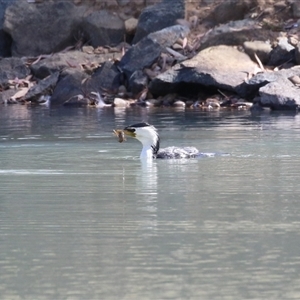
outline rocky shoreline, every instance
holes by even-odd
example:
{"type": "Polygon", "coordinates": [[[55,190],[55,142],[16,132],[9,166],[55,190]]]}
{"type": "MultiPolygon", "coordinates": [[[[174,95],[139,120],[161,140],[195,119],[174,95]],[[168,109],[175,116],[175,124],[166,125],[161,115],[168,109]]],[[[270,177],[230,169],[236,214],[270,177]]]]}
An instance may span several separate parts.
{"type": "Polygon", "coordinates": [[[194,2],[179,0],[147,1],[131,0],[99,1],[65,1],[3,0],[0,5],[0,106],[10,104],[91,106],[95,107],[114,106],[120,107],[145,106],[157,106],[184,107],[207,109],[298,110],[300,103],[300,46],[299,39],[300,17],[300,1],[252,0],[236,0],[228,1],[206,0],[194,2]]]}

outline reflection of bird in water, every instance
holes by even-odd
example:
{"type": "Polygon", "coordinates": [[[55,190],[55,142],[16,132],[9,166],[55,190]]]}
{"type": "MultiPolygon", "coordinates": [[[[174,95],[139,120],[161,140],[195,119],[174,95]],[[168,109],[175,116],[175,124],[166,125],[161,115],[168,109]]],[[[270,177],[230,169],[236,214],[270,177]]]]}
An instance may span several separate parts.
{"type": "Polygon", "coordinates": [[[123,131],[127,135],[133,137],[137,139],[142,143],[143,147],[142,151],[139,158],[145,158],[149,159],[153,158],[172,159],[188,158],[192,158],[205,155],[205,154],[201,153],[194,147],[187,147],[181,148],[175,147],[171,147],[160,149],[160,138],[155,127],[147,123],[140,123],[125,127],[123,131]]]}

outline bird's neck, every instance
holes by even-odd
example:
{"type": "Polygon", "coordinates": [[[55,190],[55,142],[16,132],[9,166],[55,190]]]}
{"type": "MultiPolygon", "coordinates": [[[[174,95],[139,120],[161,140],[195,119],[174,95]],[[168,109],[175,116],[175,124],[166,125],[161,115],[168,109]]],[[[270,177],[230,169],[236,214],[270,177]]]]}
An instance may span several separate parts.
{"type": "Polygon", "coordinates": [[[158,135],[155,130],[152,130],[147,133],[147,134],[138,136],[138,140],[141,142],[143,146],[140,156],[141,159],[151,159],[155,158],[159,149],[160,144],[160,140],[158,135]]]}
{"type": "Polygon", "coordinates": [[[143,142],[143,147],[140,155],[140,159],[153,159],[154,157],[153,149],[151,143],[144,144],[143,142]]]}

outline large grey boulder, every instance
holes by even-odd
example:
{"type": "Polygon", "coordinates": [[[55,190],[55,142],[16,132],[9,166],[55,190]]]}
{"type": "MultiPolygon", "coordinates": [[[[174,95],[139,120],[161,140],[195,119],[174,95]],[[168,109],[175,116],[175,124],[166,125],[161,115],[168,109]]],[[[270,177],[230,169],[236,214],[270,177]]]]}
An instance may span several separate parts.
{"type": "Polygon", "coordinates": [[[81,18],[80,8],[67,1],[62,1],[46,2],[39,4],[28,3],[27,1],[19,0],[15,4],[8,7],[5,12],[3,29],[12,37],[12,56],[37,56],[41,54],[46,54],[62,50],[75,43],[75,37],[78,32],[79,25],[81,18]]]}
{"type": "Polygon", "coordinates": [[[105,10],[97,11],[93,12],[83,19],[82,28],[90,44],[94,47],[102,46],[107,45],[116,45],[123,41],[126,33],[124,21],[120,19],[118,15],[109,12],[105,10]]]}
{"type": "Polygon", "coordinates": [[[135,36],[133,40],[133,44],[135,44],[145,37],[150,33],[161,30],[161,29],[175,25],[177,20],[184,18],[185,12],[185,0],[163,0],[162,2],[154,5],[146,7],[142,12],[139,18],[135,36]]]}
{"type": "Polygon", "coordinates": [[[295,110],[299,107],[300,103],[300,98],[299,87],[296,87],[290,80],[286,79],[285,80],[273,82],[268,84],[263,87],[259,88],[259,96],[260,94],[259,104],[264,107],[269,107],[274,110],[295,110]]]}
{"type": "Polygon", "coordinates": [[[193,58],[176,65],[172,68],[156,77],[150,84],[150,92],[155,95],[159,95],[177,92],[184,92],[183,87],[190,84],[197,85],[199,90],[203,87],[208,87],[214,89],[223,89],[228,91],[237,92],[237,88],[242,84],[247,77],[247,73],[253,73],[257,65],[251,60],[249,56],[233,47],[227,46],[217,46],[205,49],[200,52],[193,58]]]}

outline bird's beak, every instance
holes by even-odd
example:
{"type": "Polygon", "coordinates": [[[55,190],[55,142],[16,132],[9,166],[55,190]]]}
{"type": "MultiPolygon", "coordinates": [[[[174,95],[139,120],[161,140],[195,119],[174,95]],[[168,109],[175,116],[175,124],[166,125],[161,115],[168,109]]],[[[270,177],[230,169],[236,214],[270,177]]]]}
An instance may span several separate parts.
{"type": "Polygon", "coordinates": [[[124,133],[128,136],[135,138],[136,136],[135,129],[134,129],[130,127],[125,127],[123,130],[124,133]]]}

